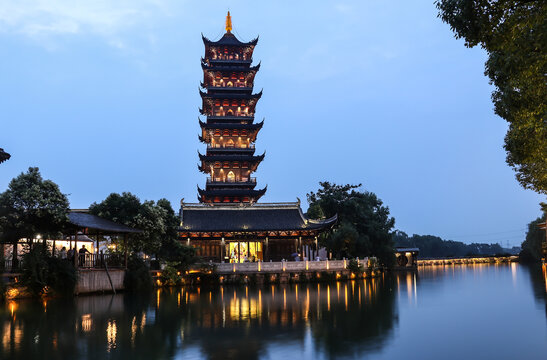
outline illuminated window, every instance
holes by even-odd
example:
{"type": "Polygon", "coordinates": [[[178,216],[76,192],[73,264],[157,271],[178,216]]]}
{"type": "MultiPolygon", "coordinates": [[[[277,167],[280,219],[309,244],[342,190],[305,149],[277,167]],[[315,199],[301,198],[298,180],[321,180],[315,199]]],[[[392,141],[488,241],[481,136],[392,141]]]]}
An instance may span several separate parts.
{"type": "Polygon", "coordinates": [[[230,105],[228,100],[224,100],[223,102],[223,106],[229,106],[230,105]]]}
{"type": "Polygon", "coordinates": [[[226,144],[226,147],[230,147],[232,148],[234,147],[234,143],[233,139],[229,139],[226,144]]]}
{"type": "Polygon", "coordinates": [[[230,182],[234,182],[235,180],[235,175],[233,171],[229,171],[228,175],[227,176],[227,180],[230,182]]]}
{"type": "Polygon", "coordinates": [[[216,168],[220,168],[221,167],[221,163],[219,162],[215,162],[214,167],[216,168]]]}

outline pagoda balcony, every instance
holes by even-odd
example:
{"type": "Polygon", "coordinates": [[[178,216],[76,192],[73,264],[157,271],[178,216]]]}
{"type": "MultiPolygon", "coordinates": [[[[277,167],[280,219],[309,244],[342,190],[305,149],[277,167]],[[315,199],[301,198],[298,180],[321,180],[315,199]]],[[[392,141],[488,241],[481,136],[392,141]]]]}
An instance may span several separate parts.
{"type": "Polygon", "coordinates": [[[235,151],[246,150],[254,150],[255,148],[255,144],[251,144],[244,146],[246,147],[228,146],[221,146],[220,144],[216,144],[214,145],[208,144],[207,146],[207,150],[217,150],[221,151],[226,150],[232,151],[231,150],[235,151]]]}
{"type": "Polygon", "coordinates": [[[206,182],[209,185],[231,185],[229,184],[237,185],[252,185],[256,184],[256,177],[242,178],[238,180],[234,179],[232,180],[228,179],[216,178],[207,177],[206,182]]]}
{"type": "Polygon", "coordinates": [[[240,59],[230,58],[230,56],[224,56],[222,57],[210,58],[206,59],[211,65],[222,64],[227,64],[225,63],[232,64],[251,64],[253,60],[252,58],[248,59],[240,59]]]}

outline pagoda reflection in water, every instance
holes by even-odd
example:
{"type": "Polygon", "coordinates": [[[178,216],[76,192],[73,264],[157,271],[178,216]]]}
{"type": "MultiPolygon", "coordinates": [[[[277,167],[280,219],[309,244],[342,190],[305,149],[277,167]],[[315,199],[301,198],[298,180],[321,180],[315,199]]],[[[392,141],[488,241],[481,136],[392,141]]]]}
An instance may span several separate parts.
{"type": "MultiPolygon", "coordinates": [[[[83,297],[68,301],[54,300],[47,302],[22,302],[11,312],[8,304],[0,316],[0,321],[3,331],[0,353],[3,359],[50,357],[77,358],[76,354],[96,354],[92,358],[100,358],[108,353],[117,358],[145,359],[169,358],[191,353],[210,359],[243,358],[259,358],[267,349],[289,343],[301,348],[307,339],[321,352],[329,354],[350,354],[373,351],[388,341],[397,318],[396,301],[396,279],[392,277],[333,283],[278,285],[261,288],[224,286],[216,290],[199,288],[189,291],[182,289],[161,290],[147,297],[124,295],[83,297]]],[[[401,291],[406,292],[406,277],[400,281],[401,291]]]]}

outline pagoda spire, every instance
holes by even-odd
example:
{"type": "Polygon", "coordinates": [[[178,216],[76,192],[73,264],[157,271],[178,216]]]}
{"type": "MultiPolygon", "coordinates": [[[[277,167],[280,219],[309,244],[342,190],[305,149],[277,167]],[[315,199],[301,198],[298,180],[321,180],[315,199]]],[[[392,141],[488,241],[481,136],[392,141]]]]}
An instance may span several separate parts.
{"type": "Polygon", "coordinates": [[[231,33],[232,28],[232,24],[230,12],[228,10],[226,18],[226,26],[225,26],[227,33],[231,33]]]}

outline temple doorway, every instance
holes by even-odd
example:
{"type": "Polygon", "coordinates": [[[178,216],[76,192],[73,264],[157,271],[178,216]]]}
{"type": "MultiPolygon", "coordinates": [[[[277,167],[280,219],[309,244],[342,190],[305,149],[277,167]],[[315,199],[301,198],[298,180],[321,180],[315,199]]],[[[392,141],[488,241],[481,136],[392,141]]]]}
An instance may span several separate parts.
{"type": "Polygon", "coordinates": [[[226,252],[228,255],[231,263],[237,263],[250,262],[263,261],[262,242],[251,241],[247,242],[244,242],[230,242],[226,244],[226,252]]]}

